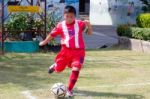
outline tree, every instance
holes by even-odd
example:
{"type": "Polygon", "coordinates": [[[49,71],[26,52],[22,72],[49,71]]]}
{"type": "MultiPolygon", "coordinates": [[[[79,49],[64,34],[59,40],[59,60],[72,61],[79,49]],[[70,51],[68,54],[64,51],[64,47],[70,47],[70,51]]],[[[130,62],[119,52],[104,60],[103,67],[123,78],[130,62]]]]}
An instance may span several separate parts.
{"type": "Polygon", "coordinates": [[[150,0],[140,0],[144,5],[142,8],[143,11],[146,12],[150,12],[150,0]]]}

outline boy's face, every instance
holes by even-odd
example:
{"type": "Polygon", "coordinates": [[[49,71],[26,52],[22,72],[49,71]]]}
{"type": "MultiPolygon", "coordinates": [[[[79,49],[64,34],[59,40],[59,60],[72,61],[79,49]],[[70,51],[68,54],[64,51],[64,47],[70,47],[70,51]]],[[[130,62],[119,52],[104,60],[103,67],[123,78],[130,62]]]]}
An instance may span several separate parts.
{"type": "Polygon", "coordinates": [[[67,24],[70,24],[74,22],[75,18],[75,17],[74,13],[65,13],[64,16],[64,18],[67,24]]]}

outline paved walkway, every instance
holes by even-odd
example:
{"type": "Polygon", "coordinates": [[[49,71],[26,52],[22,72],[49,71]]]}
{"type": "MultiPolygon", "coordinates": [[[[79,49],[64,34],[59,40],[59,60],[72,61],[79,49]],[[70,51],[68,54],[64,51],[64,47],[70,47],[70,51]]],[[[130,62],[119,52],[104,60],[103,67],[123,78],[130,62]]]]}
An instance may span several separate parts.
{"type": "Polygon", "coordinates": [[[86,43],[86,48],[94,49],[95,48],[108,47],[112,47],[110,46],[114,45],[118,43],[118,37],[116,32],[116,28],[111,26],[93,26],[93,31],[94,31],[92,36],[90,36],[84,35],[85,45],[86,43]]]}

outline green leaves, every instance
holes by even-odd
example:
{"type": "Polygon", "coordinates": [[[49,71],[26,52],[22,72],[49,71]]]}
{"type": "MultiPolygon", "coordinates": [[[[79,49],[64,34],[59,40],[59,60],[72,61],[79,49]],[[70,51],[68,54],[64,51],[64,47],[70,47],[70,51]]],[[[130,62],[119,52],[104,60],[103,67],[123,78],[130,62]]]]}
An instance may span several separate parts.
{"type": "Polygon", "coordinates": [[[124,36],[128,37],[133,38],[144,40],[146,40],[150,41],[150,13],[143,13],[145,14],[140,14],[137,18],[136,20],[137,24],[138,27],[135,27],[127,25],[119,25],[117,28],[117,32],[119,36],[124,36]]]}
{"type": "Polygon", "coordinates": [[[146,14],[141,14],[137,17],[136,21],[138,26],[142,28],[150,28],[150,13],[144,13],[146,14]]]}
{"type": "Polygon", "coordinates": [[[23,31],[27,29],[28,27],[28,21],[27,23],[28,19],[27,20],[28,16],[28,15],[24,13],[14,13],[16,14],[12,14],[10,18],[6,23],[6,28],[10,30],[17,31],[23,31]]]}
{"type": "Polygon", "coordinates": [[[38,18],[37,17],[34,21],[33,26],[34,27],[38,29],[40,29],[44,28],[44,21],[42,19],[38,18]]]}
{"type": "Polygon", "coordinates": [[[117,32],[119,36],[123,36],[132,37],[132,35],[130,31],[130,27],[127,25],[119,25],[117,28],[117,32]]]}
{"type": "Polygon", "coordinates": [[[142,28],[132,27],[130,28],[132,36],[132,37],[138,39],[145,40],[149,40],[150,42],[150,28],[142,28]]]}
{"type": "Polygon", "coordinates": [[[27,30],[29,27],[29,15],[26,13],[16,13],[12,14],[5,24],[5,26],[9,32],[10,36],[14,39],[16,40],[20,40],[19,37],[20,32],[23,31],[27,30]]]}
{"type": "Polygon", "coordinates": [[[150,28],[146,28],[132,27],[125,25],[120,25],[119,27],[118,25],[117,32],[119,36],[125,36],[130,38],[134,38],[144,40],[150,41],[150,28]]]}

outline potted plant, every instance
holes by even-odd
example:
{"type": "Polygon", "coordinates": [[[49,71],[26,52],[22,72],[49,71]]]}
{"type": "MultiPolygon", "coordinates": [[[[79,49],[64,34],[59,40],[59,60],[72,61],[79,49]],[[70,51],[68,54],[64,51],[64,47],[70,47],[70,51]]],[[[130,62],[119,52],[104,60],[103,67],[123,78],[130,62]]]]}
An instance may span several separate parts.
{"type": "Polygon", "coordinates": [[[5,46],[5,51],[8,52],[37,52],[38,50],[38,42],[34,41],[32,41],[32,35],[30,31],[25,31],[31,29],[30,23],[31,25],[31,21],[30,19],[32,18],[29,18],[30,15],[26,13],[15,13],[13,14],[12,14],[5,24],[5,28],[7,28],[8,32],[9,36],[8,34],[8,39],[6,39],[5,46]]]}
{"type": "Polygon", "coordinates": [[[20,14],[21,13],[17,14],[16,13],[11,15],[9,20],[7,20],[7,22],[5,24],[5,29],[6,27],[9,33],[9,38],[10,36],[15,40],[20,40],[19,35],[21,32],[19,31],[23,31],[27,30],[28,26],[27,19],[27,14],[24,13],[20,14]]]}

